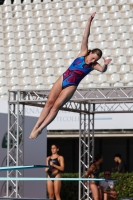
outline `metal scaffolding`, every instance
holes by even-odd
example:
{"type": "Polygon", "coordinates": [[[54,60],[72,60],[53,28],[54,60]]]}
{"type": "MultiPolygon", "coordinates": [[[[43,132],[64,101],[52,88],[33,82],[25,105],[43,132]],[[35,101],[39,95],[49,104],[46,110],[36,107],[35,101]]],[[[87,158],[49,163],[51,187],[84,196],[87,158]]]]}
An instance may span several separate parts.
{"type": "MultiPolygon", "coordinates": [[[[88,167],[93,160],[94,156],[94,115],[100,113],[133,113],[133,87],[108,87],[104,88],[97,88],[77,89],[74,94],[70,101],[63,106],[61,110],[72,112],[80,113],[80,119],[79,142],[79,177],[81,177],[88,167]]],[[[46,101],[50,90],[10,90],[9,93],[9,99],[8,103],[9,107],[8,112],[8,137],[7,160],[7,166],[11,165],[15,166],[23,165],[23,156],[24,152],[23,149],[24,145],[23,141],[24,133],[24,106],[26,105],[40,107],[44,107],[46,101]]],[[[19,181],[7,181],[7,187],[6,189],[7,193],[7,197],[16,197],[18,198],[23,196],[23,184],[19,181]],[[9,193],[9,187],[13,189],[9,193]]],[[[85,186],[83,182],[79,182],[79,199],[91,199],[89,195],[89,189],[85,186]]],[[[7,171],[7,177],[19,177],[23,176],[23,172],[18,170],[14,173],[13,171],[7,171]]]]}
{"type": "MultiPolygon", "coordinates": [[[[23,163],[24,157],[24,133],[24,105],[19,103],[19,91],[18,91],[13,94],[14,95],[13,97],[14,101],[17,101],[14,103],[10,103],[10,99],[9,98],[8,111],[8,131],[7,142],[7,166],[17,166],[24,165],[24,161],[23,163]]],[[[9,197],[14,197],[21,198],[23,195],[23,182],[19,181],[7,181],[6,188],[6,196],[9,197]]],[[[24,174],[23,170],[19,171],[19,170],[14,171],[12,170],[8,171],[7,172],[7,177],[20,177],[24,175],[24,174]]]]}

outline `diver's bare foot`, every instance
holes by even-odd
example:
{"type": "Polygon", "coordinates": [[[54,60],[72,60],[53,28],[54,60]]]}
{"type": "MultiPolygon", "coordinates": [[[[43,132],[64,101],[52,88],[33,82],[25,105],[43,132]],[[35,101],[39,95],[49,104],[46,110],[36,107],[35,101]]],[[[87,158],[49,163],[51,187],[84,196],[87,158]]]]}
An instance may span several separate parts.
{"type": "Polygon", "coordinates": [[[38,137],[38,136],[41,132],[41,129],[38,128],[37,130],[31,132],[30,136],[29,137],[30,139],[34,139],[38,137]]]}
{"type": "Polygon", "coordinates": [[[35,131],[36,133],[36,131],[39,127],[37,125],[35,126],[34,127],[31,132],[29,137],[29,139],[32,134],[33,136],[35,131]]]}

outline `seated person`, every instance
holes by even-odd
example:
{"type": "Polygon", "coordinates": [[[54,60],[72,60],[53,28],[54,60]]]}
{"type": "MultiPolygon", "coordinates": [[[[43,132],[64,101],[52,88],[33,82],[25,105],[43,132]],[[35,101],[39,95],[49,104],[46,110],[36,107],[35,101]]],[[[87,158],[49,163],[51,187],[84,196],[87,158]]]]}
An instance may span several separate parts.
{"type": "MultiPolygon", "coordinates": [[[[104,180],[106,181],[102,181],[99,183],[102,195],[102,199],[104,200],[108,200],[110,199],[115,200],[117,196],[117,193],[114,189],[114,182],[110,180],[108,181],[104,180]]],[[[111,172],[108,170],[107,169],[104,173],[104,178],[107,179],[111,179],[111,172]]]]}

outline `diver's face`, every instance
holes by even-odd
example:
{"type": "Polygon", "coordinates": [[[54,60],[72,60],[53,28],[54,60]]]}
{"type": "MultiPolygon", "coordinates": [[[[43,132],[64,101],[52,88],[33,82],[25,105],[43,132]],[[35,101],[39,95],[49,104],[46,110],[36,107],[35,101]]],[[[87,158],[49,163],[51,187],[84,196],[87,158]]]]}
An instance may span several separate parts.
{"type": "Polygon", "coordinates": [[[92,63],[94,63],[98,61],[99,60],[99,56],[95,53],[90,52],[90,54],[88,56],[88,60],[92,63]]]}
{"type": "Polygon", "coordinates": [[[58,148],[54,145],[53,146],[52,144],[51,149],[52,154],[56,154],[58,152],[58,148]]]}

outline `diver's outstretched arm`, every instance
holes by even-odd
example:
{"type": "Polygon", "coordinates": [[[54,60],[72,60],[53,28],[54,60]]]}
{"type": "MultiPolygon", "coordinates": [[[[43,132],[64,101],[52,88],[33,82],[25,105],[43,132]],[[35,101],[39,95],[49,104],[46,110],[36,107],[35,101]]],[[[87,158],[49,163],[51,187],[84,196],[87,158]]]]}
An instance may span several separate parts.
{"type": "Polygon", "coordinates": [[[91,23],[96,13],[95,11],[88,19],[84,32],[82,41],[81,46],[80,54],[81,53],[86,55],[88,52],[88,40],[90,33],[90,31],[91,23]]]}

